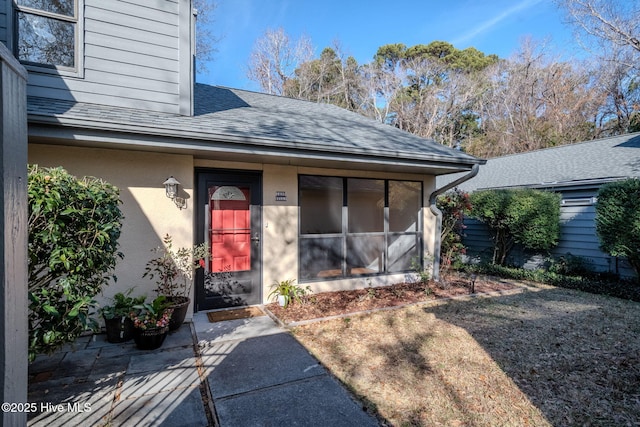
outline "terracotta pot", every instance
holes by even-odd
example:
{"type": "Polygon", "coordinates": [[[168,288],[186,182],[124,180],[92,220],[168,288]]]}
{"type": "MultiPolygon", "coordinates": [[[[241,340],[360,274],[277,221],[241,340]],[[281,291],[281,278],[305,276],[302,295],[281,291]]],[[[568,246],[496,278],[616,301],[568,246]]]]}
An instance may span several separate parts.
{"type": "Polygon", "coordinates": [[[143,350],[152,350],[156,349],[160,347],[164,341],[170,328],[166,327],[161,328],[157,328],[141,329],[137,328],[135,329],[134,338],[137,348],[143,350]]]}
{"type": "Polygon", "coordinates": [[[105,326],[107,337],[107,341],[111,343],[119,343],[128,341],[132,339],[134,335],[134,325],[132,320],[128,316],[123,316],[119,318],[105,319],[105,326]]]}
{"type": "Polygon", "coordinates": [[[173,310],[169,324],[169,330],[173,331],[179,328],[184,322],[188,309],[191,298],[179,296],[174,297],[167,297],[167,300],[171,302],[170,306],[173,310]]]}

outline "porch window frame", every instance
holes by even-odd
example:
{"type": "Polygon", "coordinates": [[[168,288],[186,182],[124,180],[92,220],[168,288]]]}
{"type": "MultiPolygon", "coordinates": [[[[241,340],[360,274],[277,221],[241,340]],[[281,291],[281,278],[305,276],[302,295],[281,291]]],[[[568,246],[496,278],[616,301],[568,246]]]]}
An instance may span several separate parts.
{"type": "Polygon", "coordinates": [[[8,23],[10,28],[7,28],[10,45],[13,45],[14,54],[28,71],[40,73],[83,78],[84,76],[84,4],[85,0],[73,0],[73,16],[66,15],[26,6],[18,4],[18,1],[11,1],[7,2],[9,6],[12,18],[8,23]],[[19,51],[20,29],[18,21],[21,13],[68,23],[74,25],[74,67],[65,66],[65,65],[42,63],[20,59],[19,51]]]}
{"type": "Polygon", "coordinates": [[[298,262],[299,268],[298,283],[309,283],[325,281],[372,277],[407,273],[415,270],[415,265],[410,262],[406,262],[407,268],[395,270],[390,269],[389,248],[390,242],[403,236],[413,236],[417,253],[415,261],[423,268],[423,227],[422,214],[424,207],[423,199],[424,193],[424,183],[418,180],[391,178],[353,177],[325,175],[298,174],[298,197],[299,219],[298,236],[299,240],[298,247],[298,262]],[[302,193],[303,189],[301,185],[303,177],[342,179],[342,187],[341,231],[336,233],[302,233],[302,193]],[[349,189],[348,180],[360,180],[383,181],[384,187],[383,230],[368,232],[349,232],[349,208],[348,203],[349,189]],[[418,207],[415,230],[411,231],[404,231],[390,230],[390,182],[408,182],[418,184],[420,188],[418,207]],[[341,239],[340,249],[341,253],[339,275],[305,277],[303,263],[305,247],[305,243],[323,239],[341,239]],[[349,250],[349,240],[353,238],[382,237],[383,253],[382,268],[377,272],[357,274],[351,274],[348,270],[349,250]]]}

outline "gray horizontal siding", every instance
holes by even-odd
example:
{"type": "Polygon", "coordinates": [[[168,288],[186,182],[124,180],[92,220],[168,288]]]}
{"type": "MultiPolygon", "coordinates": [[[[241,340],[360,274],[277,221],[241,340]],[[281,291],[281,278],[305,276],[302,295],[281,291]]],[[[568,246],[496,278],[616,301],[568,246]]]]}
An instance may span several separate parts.
{"type": "Polygon", "coordinates": [[[178,1],[169,0],[155,1],[151,1],[147,0],[142,2],[138,0],[129,1],[121,0],[116,1],[112,0],[103,1],[89,0],[85,0],[86,2],[99,7],[103,10],[106,10],[122,14],[123,16],[128,15],[134,17],[145,17],[151,20],[172,24],[174,21],[173,15],[175,14],[178,7],[178,1]]]}
{"type": "Polygon", "coordinates": [[[103,73],[120,76],[119,75],[141,77],[148,80],[156,80],[160,82],[178,83],[178,70],[165,70],[157,68],[153,68],[143,65],[128,64],[123,68],[122,63],[102,58],[85,58],[85,66],[90,72],[103,73]]]}
{"type": "Polygon", "coordinates": [[[96,82],[84,80],[60,79],[53,79],[46,75],[30,74],[28,90],[28,95],[81,101],[86,102],[114,105],[112,98],[117,98],[118,102],[129,104],[126,106],[137,108],[137,102],[149,102],[161,105],[166,104],[166,108],[178,103],[178,93],[165,93],[158,91],[145,90],[134,87],[137,78],[124,79],[117,84],[109,84],[105,82],[96,82]]]}
{"type": "Polygon", "coordinates": [[[477,260],[490,261],[493,253],[491,236],[487,227],[479,221],[473,218],[465,218],[464,223],[465,226],[463,242],[467,249],[467,256],[477,260]]]}
{"type": "Polygon", "coordinates": [[[8,26],[6,13],[7,9],[7,5],[6,0],[0,0],[0,42],[7,45],[7,26],[8,26]]]}
{"type": "Polygon", "coordinates": [[[561,226],[569,230],[574,230],[577,234],[581,231],[586,231],[590,230],[593,231],[594,227],[594,218],[588,219],[590,218],[582,218],[578,219],[574,218],[573,219],[565,220],[561,219],[561,226]]]}
{"type": "MultiPolygon", "coordinates": [[[[177,51],[179,47],[179,41],[174,37],[170,35],[173,31],[173,26],[165,26],[166,33],[157,32],[158,28],[153,28],[153,30],[131,27],[136,22],[131,22],[127,25],[121,21],[117,21],[118,26],[126,27],[126,33],[128,38],[140,42],[145,43],[151,47],[163,47],[172,49],[177,51]]],[[[114,23],[101,20],[105,18],[99,15],[95,18],[102,18],[100,19],[91,19],[91,32],[100,35],[112,35],[120,38],[120,34],[110,34],[114,29],[114,23]]]]}
{"type": "Polygon", "coordinates": [[[0,0],[0,42],[4,43],[10,51],[14,50],[9,45],[9,40],[8,33],[9,23],[7,20],[7,13],[9,9],[9,5],[8,0],[0,0]]]}
{"type": "Polygon", "coordinates": [[[42,73],[30,73],[28,95],[62,99],[174,113],[179,113],[180,93],[180,52],[178,2],[172,1],[147,2],[143,5],[128,1],[102,0],[87,0],[85,4],[84,27],[84,65],[81,76],[60,76],[42,73]]]}
{"type": "Polygon", "coordinates": [[[134,62],[147,64],[151,61],[158,64],[157,68],[172,68],[176,65],[172,63],[177,61],[178,51],[174,48],[156,45],[111,35],[87,32],[85,38],[85,44],[90,53],[93,47],[100,47],[111,50],[109,57],[116,59],[120,62],[124,62],[122,56],[127,56],[128,62],[134,62]],[[139,58],[132,58],[131,55],[139,56],[139,58]]]}
{"type": "MultiPolygon", "coordinates": [[[[561,206],[561,227],[560,240],[557,246],[551,250],[551,254],[555,259],[568,254],[583,258],[587,261],[593,270],[598,271],[618,273],[624,277],[633,277],[634,273],[626,261],[622,259],[616,259],[602,252],[599,248],[600,242],[595,230],[595,208],[592,204],[588,206],[561,206]]],[[[473,218],[465,218],[464,223],[466,227],[463,242],[467,249],[467,256],[475,261],[491,259],[492,251],[492,240],[487,226],[473,218]]],[[[527,268],[533,268],[542,266],[545,260],[545,256],[528,254],[516,248],[510,256],[509,262],[527,268]]]]}

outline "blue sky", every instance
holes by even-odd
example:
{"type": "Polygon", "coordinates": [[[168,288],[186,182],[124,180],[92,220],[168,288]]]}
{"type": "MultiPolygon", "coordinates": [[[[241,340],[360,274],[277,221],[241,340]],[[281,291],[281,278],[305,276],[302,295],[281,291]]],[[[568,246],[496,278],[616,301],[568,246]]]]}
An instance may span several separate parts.
{"type": "Polygon", "coordinates": [[[294,41],[303,34],[310,38],[318,54],[324,47],[331,46],[335,39],[339,41],[345,53],[356,58],[359,63],[369,62],[380,45],[403,42],[407,46],[441,40],[449,42],[459,49],[474,47],[487,54],[496,54],[506,59],[517,49],[523,37],[530,36],[535,40],[547,40],[553,49],[566,55],[572,43],[571,29],[564,24],[563,15],[551,0],[450,0],[446,1],[374,0],[362,1],[338,0],[214,0],[217,5],[213,15],[213,34],[220,39],[213,60],[207,64],[207,71],[198,74],[197,81],[204,83],[258,91],[258,86],[246,77],[247,66],[254,43],[268,29],[283,28],[294,41]]]}

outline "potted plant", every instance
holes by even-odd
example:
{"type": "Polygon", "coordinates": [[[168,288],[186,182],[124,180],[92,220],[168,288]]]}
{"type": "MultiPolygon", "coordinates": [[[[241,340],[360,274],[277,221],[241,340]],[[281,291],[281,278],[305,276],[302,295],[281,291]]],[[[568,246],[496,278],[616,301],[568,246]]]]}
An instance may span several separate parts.
{"type": "Polygon", "coordinates": [[[271,285],[272,291],[269,295],[269,298],[275,297],[281,307],[285,307],[294,300],[301,302],[301,297],[311,292],[310,286],[303,288],[295,284],[295,278],[282,281],[276,281],[271,285]]]}
{"type": "Polygon", "coordinates": [[[133,297],[130,296],[134,289],[130,289],[124,293],[120,292],[116,294],[111,298],[112,304],[102,307],[100,311],[105,321],[105,328],[107,336],[107,341],[111,343],[116,343],[125,342],[133,338],[134,329],[133,322],[130,317],[130,314],[133,310],[134,306],[144,303],[145,296],[133,297]]]}
{"type": "Polygon", "coordinates": [[[130,316],[134,326],[134,339],[138,348],[144,350],[150,350],[159,348],[164,341],[169,330],[169,323],[173,310],[170,305],[165,296],[159,296],[150,303],[143,303],[135,306],[133,311],[130,316]]]}
{"type": "Polygon", "coordinates": [[[143,276],[156,281],[156,286],[155,290],[159,296],[165,296],[174,311],[170,325],[170,330],[175,330],[184,322],[190,301],[191,290],[195,269],[203,267],[205,259],[210,257],[209,248],[207,244],[196,245],[191,248],[184,248],[174,249],[171,235],[166,234],[163,240],[163,245],[152,250],[157,256],[147,263],[143,276]]]}

